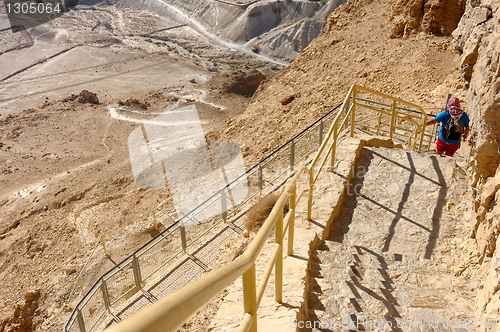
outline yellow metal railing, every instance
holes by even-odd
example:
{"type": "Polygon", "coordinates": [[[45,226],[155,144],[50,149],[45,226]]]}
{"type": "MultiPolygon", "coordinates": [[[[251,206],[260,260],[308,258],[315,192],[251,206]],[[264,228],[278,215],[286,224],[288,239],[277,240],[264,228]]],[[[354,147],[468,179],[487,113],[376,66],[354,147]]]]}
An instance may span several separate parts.
{"type": "MultiPolygon", "coordinates": [[[[245,317],[237,331],[256,331],[257,308],[263,296],[265,288],[273,268],[275,272],[275,299],[279,304],[282,300],[283,242],[284,234],[288,228],[289,238],[293,236],[293,226],[296,202],[296,186],[298,178],[307,169],[303,163],[297,170],[294,176],[288,180],[284,190],[272,210],[270,214],[253,240],[244,253],[233,261],[213,272],[207,274],[201,278],[144,309],[138,314],[133,316],[122,322],[112,326],[107,331],[119,331],[123,332],[130,331],[175,331],[182,326],[187,319],[214,296],[231,284],[239,277],[243,276],[243,297],[245,317]],[[275,227],[275,248],[257,288],[256,284],[255,262],[269,236],[275,227]],[[288,215],[283,216],[283,209],[286,201],[290,200],[288,215]]],[[[288,246],[288,254],[292,254],[292,247],[288,246]]]]}
{"type": "Polygon", "coordinates": [[[413,146],[408,144],[408,148],[417,149],[421,151],[425,134],[425,124],[428,116],[420,106],[353,84],[340,109],[309,166],[303,164],[298,167],[293,177],[288,180],[283,191],[268,217],[257,234],[244,253],[233,261],[222,267],[205,275],[196,281],[169,295],[134,315],[106,330],[110,332],[137,332],[176,331],[201,307],[220,292],[232,284],[238,277],[242,276],[243,286],[243,301],[245,314],[243,320],[238,328],[238,332],[257,331],[257,311],[273,268],[275,272],[275,301],[282,303],[283,253],[283,245],[284,235],[288,229],[288,256],[293,254],[294,221],[297,203],[306,191],[302,191],[297,197],[297,182],[304,172],[309,178],[307,218],[311,219],[314,185],[329,156],[331,157],[331,171],[333,171],[339,135],[345,126],[353,137],[355,130],[357,108],[365,108],[383,114],[391,116],[389,135],[392,139],[395,130],[404,128],[397,125],[397,118],[417,126],[414,130],[409,130],[415,138],[413,146]],[[256,283],[256,275],[255,262],[273,229],[275,229],[275,241],[274,250],[258,285],[256,283]],[[391,101],[391,110],[389,111],[358,102],[357,95],[360,93],[369,94],[391,101]],[[416,110],[417,116],[406,115],[398,111],[398,104],[416,110]],[[288,199],[290,211],[283,217],[283,210],[288,199]],[[315,172],[317,164],[320,168],[315,172]]]}
{"type": "MultiPolygon", "coordinates": [[[[417,137],[419,141],[418,151],[421,151],[425,134],[426,123],[428,116],[422,107],[412,103],[372,90],[353,84],[345,98],[340,110],[333,122],[323,142],[308,169],[309,175],[309,192],[307,218],[311,220],[313,193],[314,185],[329,156],[331,155],[331,165],[330,170],[333,171],[335,163],[337,140],[342,129],[347,125],[347,121],[350,120],[349,128],[351,137],[353,137],[355,128],[357,108],[365,108],[379,113],[374,119],[378,119],[378,126],[376,134],[380,134],[380,127],[382,123],[382,114],[391,116],[389,137],[393,138],[395,129],[412,132],[408,138],[406,146],[412,150],[416,150],[417,137]],[[391,111],[387,111],[382,108],[359,102],[357,97],[360,92],[364,93],[384,99],[388,99],[391,103],[391,111]],[[398,113],[398,104],[402,106],[409,107],[416,110],[416,116],[412,116],[398,113]],[[397,118],[406,121],[416,126],[414,130],[407,129],[396,125],[397,118]],[[319,169],[315,172],[315,168],[324,150],[332,137],[332,141],[320,164],[319,169]],[[415,137],[413,147],[411,144],[412,137],[415,137]],[[343,116],[343,121],[339,126],[339,123],[343,116]]],[[[379,103],[377,104],[387,106],[386,104],[379,103]]]]}

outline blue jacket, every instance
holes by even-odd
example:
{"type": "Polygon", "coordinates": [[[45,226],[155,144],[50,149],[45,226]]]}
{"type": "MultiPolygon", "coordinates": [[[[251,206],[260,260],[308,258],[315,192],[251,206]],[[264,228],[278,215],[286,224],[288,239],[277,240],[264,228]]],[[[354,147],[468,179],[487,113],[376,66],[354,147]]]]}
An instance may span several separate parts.
{"type": "MultiPolygon", "coordinates": [[[[451,117],[451,115],[447,112],[449,111],[443,111],[435,117],[436,120],[441,123],[441,127],[439,133],[439,139],[448,144],[453,144],[460,143],[462,139],[458,140],[448,140],[443,137],[443,134],[444,128],[446,124],[451,117]]],[[[470,120],[467,114],[467,113],[464,112],[461,117],[460,119],[465,128],[469,127],[470,120]]]]}

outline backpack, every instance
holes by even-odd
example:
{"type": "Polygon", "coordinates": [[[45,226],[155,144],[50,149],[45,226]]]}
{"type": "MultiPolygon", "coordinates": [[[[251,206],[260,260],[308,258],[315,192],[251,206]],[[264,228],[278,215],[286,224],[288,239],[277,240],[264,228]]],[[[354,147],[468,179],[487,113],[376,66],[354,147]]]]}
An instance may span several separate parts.
{"type": "Polygon", "coordinates": [[[461,120],[462,119],[454,120],[451,116],[450,118],[444,126],[442,134],[445,139],[450,140],[460,140],[462,135],[464,131],[464,126],[461,120]]]}

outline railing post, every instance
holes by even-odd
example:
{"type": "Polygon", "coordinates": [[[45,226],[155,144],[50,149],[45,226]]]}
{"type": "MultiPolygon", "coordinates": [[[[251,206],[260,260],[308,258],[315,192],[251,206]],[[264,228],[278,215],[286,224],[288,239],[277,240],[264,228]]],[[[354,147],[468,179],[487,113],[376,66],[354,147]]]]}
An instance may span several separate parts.
{"type": "Polygon", "coordinates": [[[82,295],[86,295],[85,294],[82,282],[80,277],[78,277],[78,280],[77,278],[80,287],[81,289],[82,295]]]}
{"type": "Polygon", "coordinates": [[[392,113],[391,120],[390,131],[389,135],[391,139],[393,138],[393,134],[395,122],[396,116],[396,100],[394,100],[392,106],[392,113]]]}
{"type": "Polygon", "coordinates": [[[278,220],[276,224],[275,235],[275,243],[281,245],[276,259],[275,266],[275,301],[278,303],[282,303],[283,276],[283,207],[281,210],[278,220]]]}
{"type": "Polygon", "coordinates": [[[222,212],[221,215],[224,222],[226,222],[227,218],[227,199],[226,195],[225,188],[222,188],[221,193],[221,208],[222,212]]]}
{"type": "Polygon", "coordinates": [[[338,136],[338,132],[337,130],[338,126],[338,122],[337,121],[334,125],[333,138],[333,143],[331,159],[331,167],[330,171],[333,172],[334,172],[335,159],[336,155],[336,148],[338,136]]]}
{"type": "Polygon", "coordinates": [[[296,199],[297,185],[295,184],[290,197],[289,205],[293,212],[290,219],[288,229],[289,234],[288,235],[288,256],[292,256],[293,255],[293,251],[294,229],[295,213],[296,209],[296,199]]]}
{"type": "Polygon", "coordinates": [[[432,128],[431,134],[429,138],[429,142],[427,151],[430,151],[432,143],[433,143],[433,140],[437,126],[437,124],[434,124],[432,128]]]}
{"type": "Polygon", "coordinates": [[[77,312],[77,321],[79,326],[80,332],[86,332],[86,329],[84,321],[83,316],[80,309],[78,307],[77,312]]]}
{"type": "Polygon", "coordinates": [[[321,120],[319,127],[319,144],[321,145],[323,141],[323,139],[324,125],[323,120],[321,120]]]}
{"type": "Polygon", "coordinates": [[[308,220],[312,220],[312,206],[313,192],[314,182],[313,184],[314,173],[314,169],[311,164],[311,168],[309,170],[309,184],[308,203],[307,218],[308,220]]]}
{"type": "Polygon", "coordinates": [[[104,237],[103,239],[104,234],[102,235],[101,236],[101,240],[100,238],[103,248],[104,252],[106,256],[110,256],[109,255],[107,252],[106,247],[104,241],[104,237]]]}
{"type": "Polygon", "coordinates": [[[290,146],[290,167],[292,171],[293,171],[295,163],[295,142],[293,139],[290,146]]]}
{"type": "Polygon", "coordinates": [[[105,307],[109,313],[110,312],[110,303],[108,290],[106,282],[104,278],[102,278],[101,289],[101,290],[103,297],[105,307]]]}
{"type": "Polygon", "coordinates": [[[427,115],[424,115],[424,119],[422,127],[422,131],[419,146],[419,152],[421,152],[424,139],[425,132],[427,119],[428,118],[427,115]]]}
{"type": "Polygon", "coordinates": [[[155,210],[153,210],[153,214],[154,224],[155,230],[159,230],[158,229],[157,223],[155,210]]]}
{"type": "Polygon", "coordinates": [[[263,177],[262,170],[262,166],[259,162],[258,177],[258,183],[260,192],[262,195],[263,183],[263,177]]]}
{"type": "Polygon", "coordinates": [[[186,253],[187,245],[185,229],[185,226],[181,224],[180,228],[181,240],[182,248],[184,252],[185,253],[186,253]]]}
{"type": "MultiPolygon", "coordinates": [[[[350,102],[351,104],[350,98],[349,98],[346,104],[345,113],[346,118],[348,115],[348,114],[350,107],[350,102]]],[[[349,122],[351,122],[347,120],[347,121],[344,122],[344,128],[341,129],[345,129],[349,126],[350,126],[349,122]]]]}
{"type": "Polygon", "coordinates": [[[382,113],[379,113],[378,125],[376,134],[377,136],[379,135],[381,123],[382,113]]]}
{"type": "Polygon", "coordinates": [[[417,140],[419,129],[418,131],[418,127],[414,134],[414,139],[413,144],[412,151],[415,151],[416,147],[417,140]]]}
{"type": "Polygon", "coordinates": [[[249,331],[253,332],[257,332],[257,303],[256,286],[255,263],[242,275],[243,291],[244,312],[249,314],[253,317],[253,321],[251,327],[249,331]]]}
{"type": "Polygon", "coordinates": [[[354,88],[353,91],[353,98],[352,96],[353,101],[351,117],[351,132],[350,134],[352,138],[354,135],[355,118],[356,100],[356,88],[354,88]]]}
{"type": "Polygon", "coordinates": [[[132,264],[134,276],[135,283],[138,289],[142,289],[142,280],[139,263],[137,258],[135,254],[133,256],[132,264]]]}

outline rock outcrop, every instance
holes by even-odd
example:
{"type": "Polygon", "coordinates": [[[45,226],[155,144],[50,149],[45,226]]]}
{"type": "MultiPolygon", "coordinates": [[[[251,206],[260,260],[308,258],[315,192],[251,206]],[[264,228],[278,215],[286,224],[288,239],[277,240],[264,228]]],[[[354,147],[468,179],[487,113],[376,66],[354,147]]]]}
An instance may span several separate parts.
{"type": "Polygon", "coordinates": [[[25,294],[25,303],[17,305],[13,316],[9,319],[0,322],[0,332],[31,332],[35,330],[36,326],[34,319],[35,314],[39,306],[40,294],[40,289],[33,292],[29,292],[25,294]]]}
{"type": "Polygon", "coordinates": [[[450,35],[456,28],[464,12],[466,0],[399,0],[394,2],[391,9],[391,13],[388,17],[388,22],[392,27],[390,33],[390,38],[407,36],[414,32],[420,31],[437,35],[450,35]]]}
{"type": "Polygon", "coordinates": [[[500,48],[500,35],[498,34],[500,14],[500,3],[493,1],[476,1],[468,0],[466,11],[457,29],[453,34],[455,47],[462,53],[459,68],[461,75],[469,89],[467,99],[467,107],[472,119],[472,154],[474,158],[474,167],[475,180],[480,180],[484,183],[485,179],[494,175],[496,170],[500,164],[500,153],[498,149],[500,142],[500,119],[499,115],[500,109],[500,93],[499,88],[500,60],[499,56],[500,48]]]}
{"type": "Polygon", "coordinates": [[[78,95],[73,94],[70,96],[62,100],[64,102],[73,101],[77,101],[82,104],[89,103],[98,105],[99,104],[99,100],[96,94],[88,91],[86,90],[82,90],[82,92],[78,95]]]}
{"type": "Polygon", "coordinates": [[[459,71],[468,89],[467,98],[467,109],[471,118],[471,169],[473,184],[478,190],[475,206],[475,213],[471,220],[473,231],[469,240],[466,257],[461,257],[464,264],[480,266],[484,280],[477,296],[477,316],[485,318],[500,318],[500,175],[500,153],[499,149],[500,139],[500,17],[500,5],[499,1],[481,0],[468,0],[465,12],[457,28],[453,33],[454,45],[461,54],[459,71]]]}
{"type": "Polygon", "coordinates": [[[265,80],[265,76],[257,70],[253,69],[246,72],[240,71],[234,72],[228,75],[228,82],[222,85],[222,90],[229,93],[234,93],[245,96],[252,96],[255,92],[259,86],[261,82],[265,80]]]}

